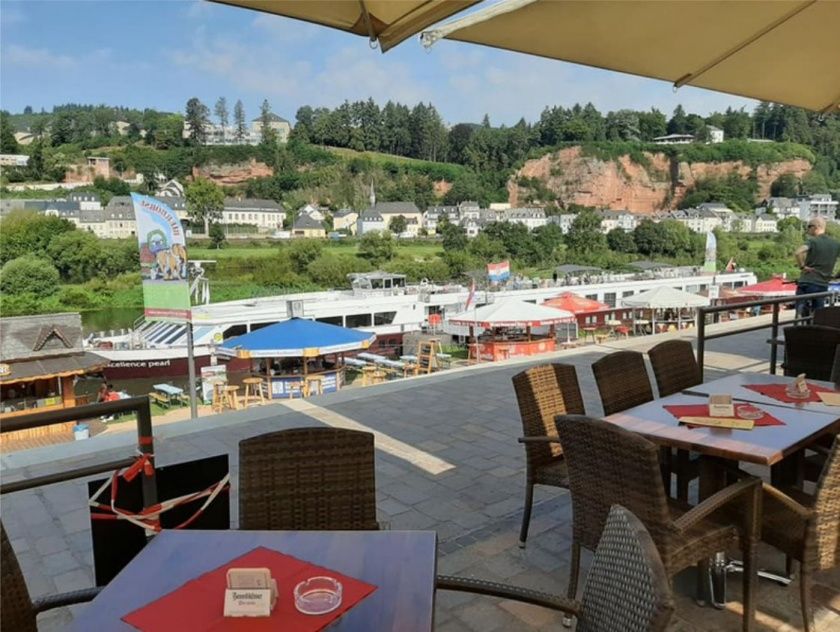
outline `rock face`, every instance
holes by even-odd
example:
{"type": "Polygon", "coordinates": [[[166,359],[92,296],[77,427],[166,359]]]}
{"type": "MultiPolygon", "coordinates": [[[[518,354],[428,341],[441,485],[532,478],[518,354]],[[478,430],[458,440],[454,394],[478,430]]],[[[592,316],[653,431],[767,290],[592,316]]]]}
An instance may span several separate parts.
{"type": "Polygon", "coordinates": [[[264,163],[252,159],[246,163],[217,165],[213,164],[206,165],[199,167],[194,167],[192,173],[193,178],[201,177],[209,179],[220,185],[235,185],[243,183],[252,178],[265,177],[273,175],[273,171],[271,167],[264,163]]]}
{"type": "MultiPolygon", "coordinates": [[[[676,162],[663,153],[643,153],[649,164],[642,166],[625,155],[616,160],[605,161],[595,157],[583,156],[580,147],[570,147],[527,162],[508,182],[509,202],[514,206],[527,204],[524,198],[529,188],[517,184],[524,178],[537,179],[565,205],[571,203],[599,208],[625,210],[640,214],[649,214],[659,210],[673,210],[698,180],[713,177],[723,177],[735,172],[745,179],[752,174],[754,168],[742,162],[700,163],[676,162]]],[[[755,170],[760,198],[769,196],[771,183],[783,174],[790,173],[800,179],[811,170],[811,163],[803,159],[760,165],[755,170]]]]}

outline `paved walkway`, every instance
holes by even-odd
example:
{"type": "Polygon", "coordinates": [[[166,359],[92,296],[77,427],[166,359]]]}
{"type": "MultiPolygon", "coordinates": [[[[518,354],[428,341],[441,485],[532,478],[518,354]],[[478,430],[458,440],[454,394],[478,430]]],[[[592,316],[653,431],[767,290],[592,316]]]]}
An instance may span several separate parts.
{"type": "MultiPolygon", "coordinates": [[[[230,456],[232,481],[232,526],[237,525],[238,442],[244,438],[283,428],[319,424],[367,429],[377,434],[377,504],[381,520],[389,522],[392,529],[435,529],[439,538],[439,572],[470,575],[561,593],[565,591],[570,529],[570,506],[568,493],[538,487],[527,550],[516,547],[523,500],[524,454],[516,439],[521,429],[510,378],[535,360],[470,367],[297,401],[159,426],[155,432],[158,463],[164,465],[224,453],[230,456]]],[[[2,516],[34,596],[93,584],[86,485],[76,481],[4,496],[2,516]]],[[[436,615],[437,630],[450,632],[473,630],[562,630],[558,615],[543,609],[462,594],[438,593],[436,615]]],[[[1,456],[0,465],[5,481],[124,456],[133,441],[131,433],[106,434],[87,441],[1,456]]],[[[711,342],[706,361],[708,379],[736,370],[766,371],[766,331],[711,342]]],[[[674,333],[559,352],[539,359],[576,364],[589,414],[602,414],[590,367],[593,360],[617,348],[647,348],[674,333]]],[[[762,582],[759,598],[759,629],[794,630],[799,624],[798,586],[784,589],[762,582]]],[[[678,596],[678,615],[673,630],[739,630],[738,601],[724,611],[696,607],[689,597],[678,596]]],[[[822,575],[816,588],[818,631],[840,627],[840,573],[822,575]]],[[[60,629],[72,616],[73,607],[41,616],[42,630],[60,629]]],[[[781,555],[767,555],[769,565],[781,565],[781,555]]],[[[738,599],[737,580],[731,582],[731,596],[738,599]]]]}

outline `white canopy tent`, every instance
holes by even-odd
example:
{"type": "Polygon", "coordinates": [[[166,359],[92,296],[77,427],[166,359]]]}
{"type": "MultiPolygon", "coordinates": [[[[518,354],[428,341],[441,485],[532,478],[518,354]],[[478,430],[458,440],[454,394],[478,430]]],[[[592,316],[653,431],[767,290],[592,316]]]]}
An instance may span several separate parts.
{"type": "Polygon", "coordinates": [[[499,301],[457,314],[448,319],[451,324],[473,326],[485,328],[500,327],[517,327],[528,328],[549,325],[574,320],[574,314],[568,311],[552,308],[513,299],[499,301]]]}
{"type": "MultiPolygon", "coordinates": [[[[667,286],[660,286],[634,296],[630,296],[622,299],[622,306],[638,308],[645,308],[653,310],[660,309],[677,309],[678,318],[677,323],[679,328],[682,323],[680,310],[684,308],[694,308],[702,306],[707,306],[711,303],[709,298],[690,293],[667,286]]],[[[654,311],[652,317],[652,326],[651,330],[655,333],[656,320],[654,311]]],[[[635,309],[633,314],[635,330],[635,309]]]]}

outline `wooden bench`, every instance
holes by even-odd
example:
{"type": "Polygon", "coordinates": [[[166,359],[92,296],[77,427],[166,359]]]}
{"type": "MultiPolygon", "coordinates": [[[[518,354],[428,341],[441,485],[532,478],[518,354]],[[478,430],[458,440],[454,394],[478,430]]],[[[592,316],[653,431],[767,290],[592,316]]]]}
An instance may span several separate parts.
{"type": "Polygon", "coordinates": [[[167,408],[169,407],[171,402],[169,398],[156,392],[150,392],[148,395],[150,400],[155,403],[156,403],[162,407],[167,408]]]}

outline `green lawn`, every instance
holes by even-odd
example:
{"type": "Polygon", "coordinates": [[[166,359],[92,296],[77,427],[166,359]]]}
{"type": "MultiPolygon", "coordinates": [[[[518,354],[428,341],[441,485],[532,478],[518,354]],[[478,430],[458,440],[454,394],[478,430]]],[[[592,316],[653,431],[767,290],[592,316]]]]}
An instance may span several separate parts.
{"type": "MultiPolygon", "coordinates": [[[[288,246],[288,242],[283,242],[264,247],[231,246],[220,249],[191,247],[188,251],[189,259],[205,259],[214,260],[251,257],[270,257],[275,254],[277,250],[288,246]]],[[[426,258],[442,255],[443,251],[442,245],[434,240],[427,242],[412,242],[404,244],[397,243],[397,256],[401,255],[426,258]]],[[[358,251],[358,245],[356,241],[343,243],[324,243],[324,251],[339,254],[346,254],[355,255],[358,251]]]]}

